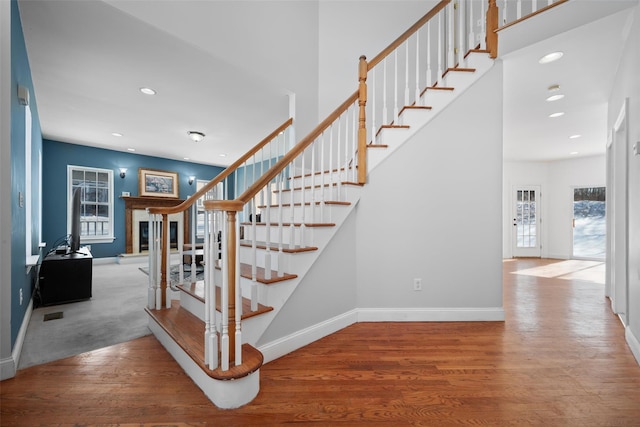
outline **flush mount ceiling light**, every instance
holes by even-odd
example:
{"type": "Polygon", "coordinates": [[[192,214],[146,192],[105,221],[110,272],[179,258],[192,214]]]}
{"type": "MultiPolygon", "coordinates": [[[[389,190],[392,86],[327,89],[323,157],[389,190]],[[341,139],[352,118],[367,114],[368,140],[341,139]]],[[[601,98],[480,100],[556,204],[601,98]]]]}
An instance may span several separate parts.
{"type": "Polygon", "coordinates": [[[122,137],[123,135],[123,134],[116,132],[111,133],[112,136],[117,137],[122,137]]]}
{"type": "Polygon", "coordinates": [[[563,98],[564,98],[565,95],[561,94],[555,94],[557,95],[552,95],[547,98],[546,97],[546,101],[551,102],[559,100],[563,98]]]}
{"type": "Polygon", "coordinates": [[[555,112],[557,113],[553,113],[548,116],[551,118],[556,118],[564,115],[566,113],[562,112],[555,112]]]}
{"type": "Polygon", "coordinates": [[[204,133],[197,131],[189,131],[187,132],[190,138],[195,142],[200,142],[204,139],[205,135],[204,133]]]}
{"type": "Polygon", "coordinates": [[[131,152],[135,152],[136,151],[135,148],[127,148],[127,151],[131,152]]]}
{"type": "Polygon", "coordinates": [[[153,89],[147,87],[143,87],[139,89],[141,93],[145,94],[146,95],[155,95],[157,92],[153,89]]]}
{"type": "Polygon", "coordinates": [[[560,86],[559,84],[556,84],[549,86],[548,89],[549,92],[554,92],[560,90],[560,86]]]}
{"type": "Polygon", "coordinates": [[[557,51],[548,54],[540,58],[538,62],[541,64],[545,64],[553,62],[560,59],[563,55],[563,52],[557,51]]]}
{"type": "Polygon", "coordinates": [[[576,151],[571,152],[568,154],[572,155],[576,155],[580,153],[576,151]]]}

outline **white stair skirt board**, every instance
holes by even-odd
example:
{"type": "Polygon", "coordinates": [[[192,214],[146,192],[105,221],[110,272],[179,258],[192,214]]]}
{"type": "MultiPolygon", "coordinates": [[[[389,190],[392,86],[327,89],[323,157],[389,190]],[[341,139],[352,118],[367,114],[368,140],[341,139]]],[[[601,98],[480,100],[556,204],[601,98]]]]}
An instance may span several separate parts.
{"type": "Polygon", "coordinates": [[[625,335],[626,341],[630,348],[632,353],[634,356],[638,364],[640,365],[640,342],[634,334],[628,325],[625,329],[625,335]]]}
{"type": "Polygon", "coordinates": [[[358,309],[358,322],[433,322],[446,321],[451,322],[474,321],[505,321],[505,315],[503,307],[493,307],[491,308],[362,308],[358,309]]]}
{"type": "Polygon", "coordinates": [[[260,369],[245,377],[239,379],[223,381],[214,379],[210,377],[204,372],[200,368],[164,330],[156,321],[149,317],[149,328],[155,336],[189,376],[194,382],[217,407],[224,409],[231,409],[240,407],[252,401],[258,394],[260,385],[259,381],[260,369]]]}

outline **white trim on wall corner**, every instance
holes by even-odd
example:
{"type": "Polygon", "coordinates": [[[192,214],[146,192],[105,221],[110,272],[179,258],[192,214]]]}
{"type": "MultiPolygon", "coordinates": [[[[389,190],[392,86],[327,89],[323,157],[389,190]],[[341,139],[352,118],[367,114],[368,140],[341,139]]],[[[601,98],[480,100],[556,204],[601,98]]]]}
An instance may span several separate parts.
{"type": "Polygon", "coordinates": [[[625,335],[626,341],[629,346],[631,351],[635,358],[638,364],[640,365],[640,342],[634,334],[628,325],[625,329],[625,335]]]}
{"type": "Polygon", "coordinates": [[[360,322],[417,322],[458,321],[505,321],[504,309],[500,306],[490,308],[380,308],[354,309],[312,326],[306,328],[258,347],[259,351],[263,353],[265,363],[272,361],[353,324],[360,322]]]}
{"type": "Polygon", "coordinates": [[[3,380],[14,377],[18,368],[22,349],[26,335],[27,330],[33,310],[33,299],[31,299],[28,306],[16,339],[16,341],[12,351],[11,357],[8,357],[0,361],[0,380],[3,380]]]}

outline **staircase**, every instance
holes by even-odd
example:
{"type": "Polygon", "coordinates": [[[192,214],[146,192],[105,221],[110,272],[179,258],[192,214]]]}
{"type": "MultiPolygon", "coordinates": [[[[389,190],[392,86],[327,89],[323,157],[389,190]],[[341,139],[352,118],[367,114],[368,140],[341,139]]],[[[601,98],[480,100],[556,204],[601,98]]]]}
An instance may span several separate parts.
{"type": "MultiPolygon", "coordinates": [[[[204,188],[179,207],[150,209],[149,303],[147,309],[151,331],[216,406],[234,408],[250,402],[259,392],[259,370],[262,364],[293,350],[290,345],[264,341],[265,333],[313,269],[345,223],[354,217],[368,175],[393,157],[393,153],[457,100],[492,68],[491,48],[477,48],[485,43],[477,24],[490,21],[483,10],[473,10],[473,1],[464,8],[454,8],[450,0],[444,0],[372,61],[360,58],[359,88],[309,135],[294,146],[281,138],[292,134],[292,119],[286,122],[204,188]],[[204,277],[184,280],[172,286],[169,280],[171,265],[167,242],[158,237],[167,235],[167,214],[190,211],[193,224],[198,220],[197,200],[204,197],[204,277]],[[235,198],[226,196],[221,200],[206,199],[207,191],[223,182],[227,192],[233,187],[235,198]],[[423,54],[419,47],[426,41],[428,47],[423,54]]],[[[298,347],[346,325],[334,325],[299,334],[295,342],[298,347]]],[[[180,249],[178,259],[188,253],[180,249]]],[[[489,13],[496,3],[490,0],[489,13]]],[[[191,272],[198,267],[192,262],[191,272]]]]}

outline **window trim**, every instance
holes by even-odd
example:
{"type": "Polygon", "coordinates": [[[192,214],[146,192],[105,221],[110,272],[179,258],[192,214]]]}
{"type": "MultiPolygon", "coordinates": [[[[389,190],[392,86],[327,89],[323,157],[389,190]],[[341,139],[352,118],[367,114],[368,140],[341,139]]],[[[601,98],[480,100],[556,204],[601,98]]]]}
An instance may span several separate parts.
{"type": "Polygon", "coordinates": [[[96,236],[81,236],[81,244],[108,243],[112,243],[115,239],[115,223],[114,200],[114,187],[113,170],[92,167],[73,165],[67,165],[67,235],[71,233],[71,202],[73,185],[72,172],[76,170],[108,174],[108,184],[109,198],[108,202],[110,222],[109,220],[110,227],[108,235],[96,236]]]}

